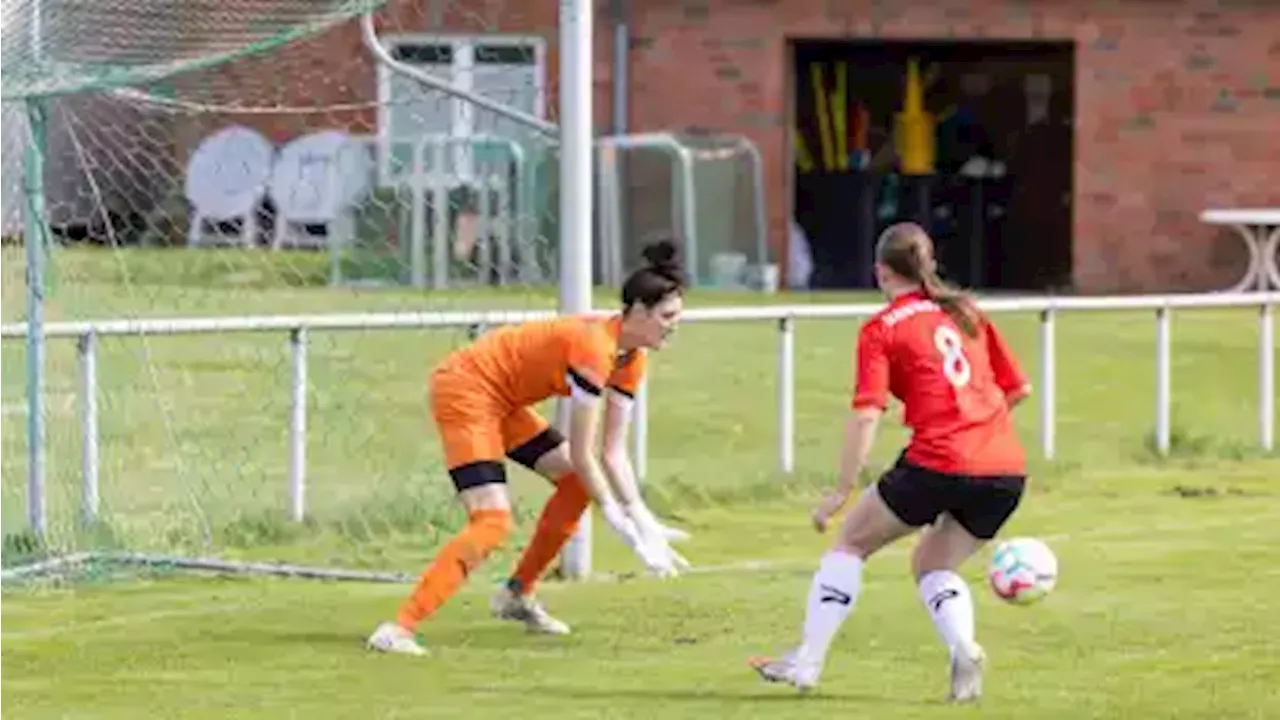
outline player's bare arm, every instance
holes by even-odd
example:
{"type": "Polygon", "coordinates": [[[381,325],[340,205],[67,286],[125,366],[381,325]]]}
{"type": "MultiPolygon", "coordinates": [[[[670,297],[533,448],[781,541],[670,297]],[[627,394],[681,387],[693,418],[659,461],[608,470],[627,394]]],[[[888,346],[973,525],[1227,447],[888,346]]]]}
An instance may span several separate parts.
{"type": "Polygon", "coordinates": [[[615,495],[627,514],[634,522],[647,542],[659,548],[665,547],[677,567],[688,568],[690,563],[682,556],[665,545],[670,541],[688,539],[688,532],[663,525],[648,507],[640,493],[633,464],[626,446],[626,441],[632,406],[632,398],[624,392],[611,388],[605,390],[604,433],[601,458],[605,472],[609,479],[615,495]]]}
{"type": "Polygon", "coordinates": [[[605,392],[604,425],[604,435],[602,445],[602,458],[604,469],[612,485],[613,490],[619,501],[624,505],[629,505],[639,500],[640,496],[633,466],[626,445],[626,441],[632,400],[624,394],[608,387],[605,392]]]}
{"type": "MultiPolygon", "coordinates": [[[[594,450],[597,446],[600,401],[598,396],[590,397],[585,393],[578,393],[576,387],[572,405],[569,446],[571,461],[592,498],[599,507],[606,522],[633,551],[637,553],[649,569],[662,577],[674,574],[678,562],[660,534],[653,533],[651,528],[644,528],[627,509],[634,509],[635,505],[624,507],[615,496],[601,462],[597,458],[594,450]]],[[[634,480],[631,489],[634,496],[634,480]]]]}
{"type": "Polygon", "coordinates": [[[575,393],[572,399],[571,408],[569,447],[571,463],[582,479],[594,502],[603,507],[616,501],[593,449],[596,445],[598,433],[600,403],[598,397],[588,396],[584,393],[577,393],[575,387],[575,393]]]}
{"type": "Polygon", "coordinates": [[[846,505],[855,487],[859,476],[866,464],[883,412],[879,407],[863,407],[851,411],[846,420],[845,433],[840,457],[837,487],[822,500],[812,517],[815,527],[820,532],[824,532],[831,518],[846,505]]]}

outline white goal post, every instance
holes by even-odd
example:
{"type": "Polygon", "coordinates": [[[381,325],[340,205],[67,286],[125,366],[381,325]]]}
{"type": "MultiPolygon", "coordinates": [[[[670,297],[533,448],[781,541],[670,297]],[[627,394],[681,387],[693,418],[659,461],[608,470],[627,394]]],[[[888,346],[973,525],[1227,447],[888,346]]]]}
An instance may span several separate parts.
{"type": "MultiPolygon", "coordinates": [[[[592,229],[594,214],[593,158],[595,145],[593,115],[594,19],[595,9],[593,0],[561,0],[559,4],[559,38],[561,54],[559,62],[559,127],[537,116],[486,98],[476,92],[456,87],[406,63],[397,62],[377,36],[372,11],[361,17],[362,41],[378,63],[390,71],[406,76],[434,89],[454,96],[528,127],[545,136],[559,139],[559,212],[561,237],[559,244],[559,310],[563,313],[581,313],[591,310],[592,286],[592,229]]],[[[590,572],[591,514],[586,512],[561,556],[565,575],[582,578],[590,572]]],[[[562,425],[566,416],[563,402],[556,421],[562,425]]]]}

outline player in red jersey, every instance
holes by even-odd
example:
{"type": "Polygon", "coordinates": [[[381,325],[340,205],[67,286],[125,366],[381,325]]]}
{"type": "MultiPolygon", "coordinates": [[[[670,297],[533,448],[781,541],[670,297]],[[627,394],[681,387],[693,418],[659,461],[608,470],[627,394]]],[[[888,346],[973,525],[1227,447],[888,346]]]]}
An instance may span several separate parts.
{"type": "Polygon", "coordinates": [[[937,275],[931,238],[916,224],[900,223],[885,229],[877,243],[876,281],[891,303],[862,326],[858,340],[855,388],[840,463],[838,487],[824,498],[811,518],[820,533],[849,499],[872,446],[878,424],[891,394],[904,404],[904,422],[912,431],[910,442],[893,467],[861,495],[812,579],[800,646],[780,659],[751,659],[751,665],[768,681],[789,683],[804,691],[817,685],[831,641],[853,609],[860,590],[863,565],[871,555],[896,540],[927,525],[911,559],[921,598],[951,656],[951,700],[968,701],[980,696],[984,652],[974,639],[974,612],[970,589],[955,570],[998,532],[1017,507],[1025,486],[1025,459],[1009,411],[1031,392],[1016,360],[996,330],[968,296],[946,286],[937,275]]]}

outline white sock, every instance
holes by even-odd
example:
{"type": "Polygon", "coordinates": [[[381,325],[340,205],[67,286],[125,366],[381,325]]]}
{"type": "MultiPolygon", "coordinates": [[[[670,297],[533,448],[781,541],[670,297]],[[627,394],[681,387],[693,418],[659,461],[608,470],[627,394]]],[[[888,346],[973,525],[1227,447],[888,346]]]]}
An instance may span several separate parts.
{"type": "Polygon", "coordinates": [[[974,643],[975,633],[974,609],[970,590],[966,582],[953,571],[930,571],[919,579],[919,594],[943,641],[953,653],[960,643],[969,644],[974,643]]]}
{"type": "Polygon", "coordinates": [[[853,611],[860,590],[863,561],[857,556],[837,551],[831,551],[824,556],[814,577],[808,597],[806,615],[803,630],[803,641],[800,654],[807,660],[822,665],[832,641],[844,621],[853,611]]]}

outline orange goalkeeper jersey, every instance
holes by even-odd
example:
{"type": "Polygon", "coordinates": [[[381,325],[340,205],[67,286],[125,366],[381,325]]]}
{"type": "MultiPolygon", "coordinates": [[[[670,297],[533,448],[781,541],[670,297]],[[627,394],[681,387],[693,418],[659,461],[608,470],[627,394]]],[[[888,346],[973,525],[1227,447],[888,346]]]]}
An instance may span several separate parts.
{"type": "Polygon", "coordinates": [[[441,362],[439,369],[474,383],[474,390],[510,410],[535,404],[554,396],[567,396],[575,389],[598,396],[606,386],[628,396],[633,395],[643,378],[647,362],[644,350],[621,352],[618,345],[622,318],[575,315],[503,327],[487,333],[471,344],[452,353],[441,362]]]}

